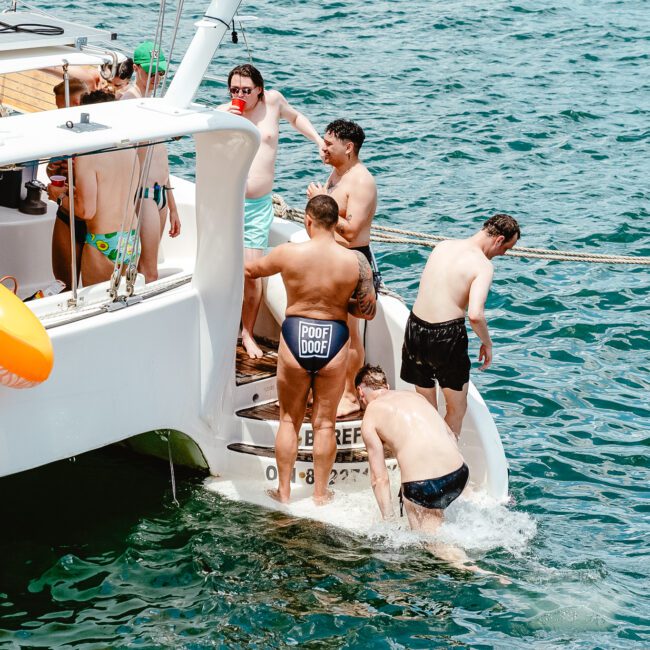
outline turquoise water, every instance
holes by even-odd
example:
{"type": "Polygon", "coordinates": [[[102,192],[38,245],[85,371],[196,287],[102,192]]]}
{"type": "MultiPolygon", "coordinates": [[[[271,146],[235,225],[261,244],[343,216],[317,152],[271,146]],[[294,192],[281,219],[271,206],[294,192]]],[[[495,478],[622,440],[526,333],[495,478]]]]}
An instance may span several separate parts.
{"type": "MultiPolygon", "coordinates": [[[[307,647],[642,648],[650,646],[649,527],[650,272],[647,268],[499,259],[488,309],[495,346],[494,368],[473,378],[496,419],[510,464],[512,504],[509,508],[463,511],[450,531],[480,565],[512,580],[510,585],[456,571],[434,559],[406,536],[375,531],[365,537],[225,500],[203,488],[201,475],[178,472],[180,508],[173,506],[167,465],[112,448],[1,481],[0,647],[166,647],[179,648],[303,646],[307,647]]],[[[522,223],[524,245],[650,256],[650,228],[648,224],[649,48],[647,3],[640,0],[520,2],[288,2],[245,3],[242,13],[260,16],[246,35],[269,86],[277,87],[321,129],[340,115],[360,121],[368,136],[361,155],[378,180],[380,223],[453,236],[467,236],[494,210],[512,212],[522,223]]],[[[118,30],[127,49],[155,28],[157,3],[57,3],[74,17],[118,30]]],[[[276,188],[293,205],[302,205],[306,183],[326,176],[311,144],[284,125],[276,188]]],[[[412,304],[427,252],[411,247],[379,245],[378,258],[387,281],[412,304]]],[[[220,77],[245,58],[245,48],[228,44],[219,51],[210,71],[220,77]]],[[[192,177],[192,157],[186,142],[172,150],[176,172],[192,177]]],[[[202,6],[194,0],[187,4],[181,49],[202,6]]],[[[210,82],[200,92],[202,102],[223,101],[223,86],[210,82]]]]}

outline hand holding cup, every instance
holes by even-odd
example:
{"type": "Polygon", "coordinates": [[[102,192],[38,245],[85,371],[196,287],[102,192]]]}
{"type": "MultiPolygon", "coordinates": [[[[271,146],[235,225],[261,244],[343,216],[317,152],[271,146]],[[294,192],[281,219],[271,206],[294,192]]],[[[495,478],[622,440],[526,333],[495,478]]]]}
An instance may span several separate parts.
{"type": "Polygon", "coordinates": [[[233,97],[231,100],[231,107],[238,109],[238,111],[230,111],[236,114],[243,115],[246,105],[246,100],[242,98],[238,97],[233,97]]]}

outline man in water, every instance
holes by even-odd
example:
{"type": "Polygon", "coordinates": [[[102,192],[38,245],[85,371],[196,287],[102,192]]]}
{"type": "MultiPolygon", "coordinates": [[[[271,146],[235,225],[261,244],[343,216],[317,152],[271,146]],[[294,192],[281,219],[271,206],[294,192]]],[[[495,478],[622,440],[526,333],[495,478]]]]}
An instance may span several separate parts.
{"type": "MultiPolygon", "coordinates": [[[[232,98],[246,101],[243,111],[231,103],[221,105],[218,109],[245,117],[260,130],[261,141],[248,175],[244,213],[244,261],[256,260],[262,257],[268,245],[269,233],[274,214],[271,194],[273,186],[279,139],[279,121],[284,118],[297,131],[316,144],[320,151],[322,139],[306,117],[290,105],[279,91],[264,89],[264,81],[260,72],[249,63],[233,68],[228,77],[228,88],[232,98]]],[[[262,280],[246,277],[242,310],[242,343],[250,358],[260,358],[264,354],[252,336],[262,298],[262,280]]]]}
{"type": "MultiPolygon", "coordinates": [[[[138,269],[145,277],[146,283],[158,280],[158,255],[160,243],[168,216],[170,224],[169,237],[175,237],[180,234],[181,226],[174,195],[170,184],[168,154],[164,143],[142,147],[138,151],[140,166],[146,173],[142,181],[143,185],[138,192],[139,199],[136,209],[141,221],[140,232],[142,247],[138,269]]],[[[122,100],[151,96],[160,83],[167,70],[167,62],[164,53],[160,50],[156,51],[153,41],[144,41],[134,50],[133,67],[136,75],[135,82],[121,96],[122,100]]]]}
{"type": "Polygon", "coordinates": [[[478,359],[484,363],[479,370],[486,370],[492,362],[492,344],[485,316],[485,304],[493,277],[492,258],[502,255],[514,247],[520,237],[520,229],[516,220],[507,214],[495,214],[484,223],[482,229],[471,237],[461,240],[449,240],[439,243],[429,257],[421,278],[418,296],[408,319],[402,353],[401,379],[415,385],[417,392],[425,396],[433,406],[437,408],[436,381],[442,390],[446,404],[445,421],[456,436],[460,435],[462,421],[466,411],[470,365],[465,317],[467,311],[471,327],[481,341],[478,359]]]}
{"type": "Polygon", "coordinates": [[[376,299],[372,281],[372,270],[363,254],[349,251],[337,244],[334,233],[338,220],[338,206],[330,196],[317,196],[306,205],[305,226],[311,240],[303,243],[287,243],[274,248],[266,257],[249,259],[245,269],[246,277],[254,279],[281,273],[287,293],[287,306],[278,353],[277,388],[280,411],[280,422],[275,445],[279,481],[277,489],[269,492],[270,496],[282,503],[288,503],[290,496],[290,478],[297,457],[299,432],[303,422],[310,388],[313,395],[312,425],[314,432],[314,501],[319,505],[332,499],[327,486],[336,453],[335,423],[337,406],[344,388],[349,335],[346,321],[348,313],[353,313],[360,318],[371,319],[375,316],[376,299]]]}
{"type": "MultiPolygon", "coordinates": [[[[415,392],[390,390],[385,374],[379,366],[364,365],[355,378],[360,403],[365,410],[361,429],[362,437],[367,448],[371,483],[383,520],[395,519],[391,498],[389,478],[385,462],[384,445],[390,448],[397,460],[400,469],[402,485],[399,494],[401,516],[405,507],[411,530],[434,534],[444,520],[444,511],[463,491],[469,479],[469,470],[459,450],[456,437],[435,409],[425,397],[415,392]]],[[[432,539],[426,546],[432,554],[458,568],[486,575],[495,575],[473,564],[462,549],[432,539]]],[[[509,580],[501,576],[494,576],[503,584],[510,584],[509,580]]]]}
{"type": "MultiPolygon", "coordinates": [[[[331,165],[333,169],[325,185],[313,182],[308,186],[307,193],[308,198],[327,193],[335,199],[339,208],[339,221],[337,227],[338,241],[348,248],[362,252],[368,260],[373,270],[375,289],[379,287],[381,280],[370,246],[370,230],[377,204],[377,191],[374,178],[359,158],[359,151],[365,139],[365,133],[359,125],[351,121],[339,119],[330,123],[326,128],[323,149],[325,163],[331,165]]],[[[357,319],[350,315],[348,322],[350,333],[350,347],[345,389],[337,414],[342,417],[359,409],[354,383],[355,375],[364,362],[364,352],[357,319]]]]}
{"type": "Polygon", "coordinates": [[[385,374],[379,366],[366,365],[356,374],[355,383],[361,405],[365,409],[361,431],[368,453],[371,483],[383,519],[393,519],[394,515],[390,492],[389,477],[385,461],[384,444],[388,446],[396,457],[401,472],[400,511],[405,506],[410,526],[414,530],[434,532],[442,522],[444,511],[462,492],[468,482],[469,471],[459,451],[456,438],[437,411],[424,396],[414,392],[389,390],[385,374]]]}

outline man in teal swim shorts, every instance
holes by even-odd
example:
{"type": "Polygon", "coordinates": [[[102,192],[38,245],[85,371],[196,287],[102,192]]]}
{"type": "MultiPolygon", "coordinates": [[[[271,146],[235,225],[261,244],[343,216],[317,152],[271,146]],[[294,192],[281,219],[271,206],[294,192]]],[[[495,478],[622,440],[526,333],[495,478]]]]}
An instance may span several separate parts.
{"type": "MultiPolygon", "coordinates": [[[[288,103],[281,93],[275,90],[265,90],[263,77],[256,68],[248,63],[236,67],[229,74],[228,87],[231,98],[246,101],[243,111],[231,103],[221,105],[219,109],[247,118],[260,130],[261,142],[251,166],[247,180],[244,223],[244,262],[252,261],[262,257],[268,245],[269,232],[273,218],[272,193],[278,145],[280,119],[286,119],[293,128],[315,143],[321,153],[323,140],[307,118],[288,103]]],[[[253,338],[254,327],[262,297],[262,279],[245,278],[242,311],[242,343],[250,358],[261,358],[263,353],[253,338]]]]}

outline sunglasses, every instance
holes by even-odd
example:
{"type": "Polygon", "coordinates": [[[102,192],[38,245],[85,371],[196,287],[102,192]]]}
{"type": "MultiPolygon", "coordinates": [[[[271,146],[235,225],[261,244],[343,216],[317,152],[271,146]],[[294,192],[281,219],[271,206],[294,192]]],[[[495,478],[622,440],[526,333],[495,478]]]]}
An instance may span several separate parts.
{"type": "Polygon", "coordinates": [[[239,87],[233,86],[229,88],[229,91],[231,95],[236,95],[240,93],[241,92],[245,95],[250,95],[254,89],[254,86],[253,88],[247,87],[239,87]]]}

